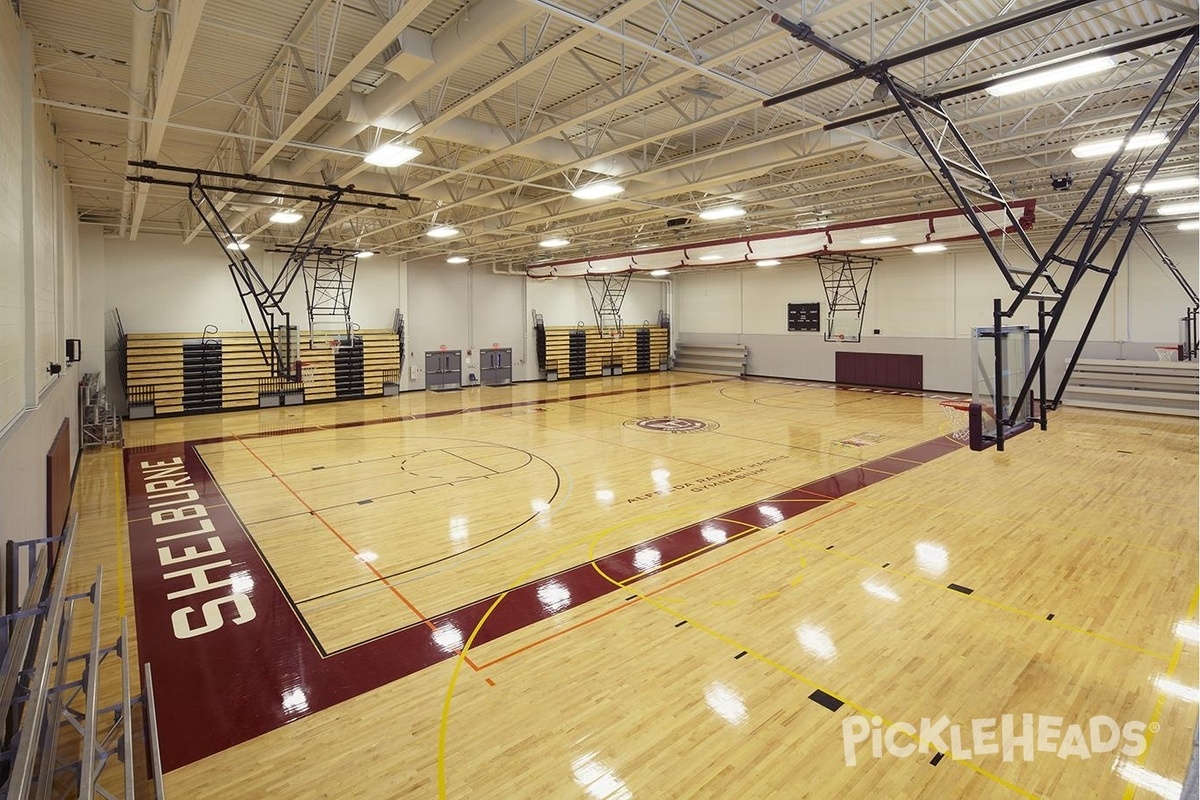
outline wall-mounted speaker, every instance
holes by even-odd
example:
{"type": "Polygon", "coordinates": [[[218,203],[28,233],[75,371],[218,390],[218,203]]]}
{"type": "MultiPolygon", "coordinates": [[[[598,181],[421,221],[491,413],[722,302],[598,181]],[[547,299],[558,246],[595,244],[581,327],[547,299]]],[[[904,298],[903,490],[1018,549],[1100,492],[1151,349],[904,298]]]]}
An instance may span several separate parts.
{"type": "Polygon", "coordinates": [[[73,363],[81,360],[81,340],[77,338],[72,339],[66,339],[65,345],[65,358],[68,363],[73,363]]]}

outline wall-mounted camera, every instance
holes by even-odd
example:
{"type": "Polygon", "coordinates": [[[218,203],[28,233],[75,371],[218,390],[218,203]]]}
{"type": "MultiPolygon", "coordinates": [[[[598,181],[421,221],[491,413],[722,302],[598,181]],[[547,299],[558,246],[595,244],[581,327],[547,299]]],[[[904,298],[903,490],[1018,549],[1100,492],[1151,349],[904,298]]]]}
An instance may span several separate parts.
{"type": "Polygon", "coordinates": [[[47,367],[47,372],[52,375],[57,375],[61,373],[62,369],[62,365],[54,362],[50,362],[47,367]]]}

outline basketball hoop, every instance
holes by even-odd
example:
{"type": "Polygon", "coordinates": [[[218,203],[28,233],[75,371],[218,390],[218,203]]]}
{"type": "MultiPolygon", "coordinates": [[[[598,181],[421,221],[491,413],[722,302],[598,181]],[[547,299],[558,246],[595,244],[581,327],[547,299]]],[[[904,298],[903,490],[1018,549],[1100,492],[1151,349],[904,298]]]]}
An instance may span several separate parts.
{"type": "Polygon", "coordinates": [[[1179,361],[1179,347],[1175,345],[1171,346],[1156,346],[1154,347],[1158,360],[1162,362],[1179,361]]]}
{"type": "Polygon", "coordinates": [[[309,362],[299,361],[297,364],[300,380],[303,385],[308,386],[312,385],[315,381],[315,372],[314,365],[309,362]]]}
{"type": "Polygon", "coordinates": [[[971,402],[967,400],[944,400],[939,404],[946,416],[946,420],[950,427],[950,431],[948,435],[956,441],[965,442],[969,441],[970,411],[971,402]]]}
{"type": "Polygon", "coordinates": [[[845,337],[845,335],[840,333],[836,335],[838,340],[840,341],[844,341],[845,337]]]}
{"type": "Polygon", "coordinates": [[[336,359],[337,355],[342,344],[341,338],[331,338],[327,343],[333,357],[336,359]]]}

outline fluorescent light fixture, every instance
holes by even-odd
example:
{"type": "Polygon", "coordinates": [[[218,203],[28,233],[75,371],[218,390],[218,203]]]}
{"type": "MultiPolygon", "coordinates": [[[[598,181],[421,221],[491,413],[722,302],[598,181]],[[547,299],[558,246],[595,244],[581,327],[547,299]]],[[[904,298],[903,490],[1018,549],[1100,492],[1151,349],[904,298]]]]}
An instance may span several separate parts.
{"type": "Polygon", "coordinates": [[[359,259],[363,259],[372,257],[375,252],[367,250],[363,250],[355,253],[355,257],[359,259]]]}
{"type": "Polygon", "coordinates": [[[721,206],[702,210],[698,215],[700,219],[709,221],[733,218],[741,216],[746,213],[745,209],[738,206],[721,206]]]}
{"type": "MultiPolygon", "coordinates": [[[[1071,149],[1071,153],[1077,158],[1093,158],[1114,153],[1121,149],[1123,138],[1113,138],[1080,144],[1071,149]]],[[[1167,138],[1165,133],[1154,131],[1132,136],[1124,149],[1133,150],[1156,146],[1165,142],[1167,138]]]]}
{"type": "Polygon", "coordinates": [[[450,238],[460,234],[460,230],[451,226],[445,225],[433,227],[427,231],[427,235],[433,238],[450,238]]]}
{"type": "Polygon", "coordinates": [[[926,243],[911,247],[912,252],[920,254],[942,252],[947,250],[946,245],[939,243],[926,243]]]}
{"type": "Polygon", "coordinates": [[[719,254],[709,254],[705,255],[699,256],[698,261],[718,261],[722,259],[722,256],[719,254]]]}
{"type": "Polygon", "coordinates": [[[1200,220],[1191,220],[1182,222],[1177,225],[1177,229],[1181,231],[1187,231],[1200,230],[1200,220]]]}
{"type": "Polygon", "coordinates": [[[304,217],[301,213],[290,210],[280,210],[271,215],[269,219],[271,222],[281,224],[292,224],[300,221],[304,217]]]}
{"type": "Polygon", "coordinates": [[[777,259],[765,259],[756,261],[756,267],[774,267],[780,265],[781,261],[777,259]]]}
{"type": "Polygon", "coordinates": [[[1056,83],[1072,80],[1114,68],[1117,64],[1110,56],[1102,56],[1094,58],[1081,59],[1062,65],[1032,72],[1001,81],[984,89],[991,96],[1004,96],[1056,83]]]}
{"type": "Polygon", "coordinates": [[[624,188],[620,185],[609,182],[600,182],[580,187],[572,193],[572,197],[583,200],[590,200],[613,196],[622,192],[624,188]]]}
{"type": "Polygon", "coordinates": [[[1177,203],[1164,205],[1157,208],[1155,213],[1165,216],[1188,215],[1195,215],[1200,214],[1200,203],[1196,202],[1188,202],[1186,203],[1177,203]]]}
{"type": "Polygon", "coordinates": [[[860,239],[860,244],[868,245],[871,244],[882,244],[894,242],[897,240],[894,236],[886,235],[881,235],[879,236],[873,236],[860,239]]]}
{"type": "Polygon", "coordinates": [[[1147,194],[1167,193],[1177,190],[1191,188],[1200,185],[1200,178],[1192,176],[1174,176],[1176,177],[1157,178],[1143,185],[1136,183],[1129,184],[1126,189],[1127,193],[1134,194],[1140,192],[1147,194]]]}
{"type": "Polygon", "coordinates": [[[387,168],[399,166],[413,159],[422,153],[418,149],[404,145],[389,143],[380,146],[363,158],[365,162],[372,165],[387,168]]]}
{"type": "Polygon", "coordinates": [[[249,249],[249,244],[244,242],[234,241],[226,245],[226,249],[233,251],[244,251],[249,249]]]}
{"type": "Polygon", "coordinates": [[[665,269],[655,269],[657,270],[652,270],[649,274],[654,277],[662,277],[670,275],[670,271],[665,269]]]}
{"type": "Polygon", "coordinates": [[[446,260],[446,263],[453,264],[463,264],[468,263],[470,259],[468,257],[460,255],[449,256],[446,260]]]}
{"type": "Polygon", "coordinates": [[[550,237],[539,242],[539,246],[546,248],[556,248],[565,246],[571,243],[568,239],[560,237],[550,237]]]}

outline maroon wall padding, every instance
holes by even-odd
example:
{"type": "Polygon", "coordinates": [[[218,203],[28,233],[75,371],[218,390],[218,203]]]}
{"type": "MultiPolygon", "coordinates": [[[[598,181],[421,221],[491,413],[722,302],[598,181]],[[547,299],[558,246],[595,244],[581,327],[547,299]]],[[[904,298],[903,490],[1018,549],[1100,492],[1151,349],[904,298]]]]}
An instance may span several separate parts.
{"type": "MultiPolygon", "coordinates": [[[[60,426],[46,457],[47,483],[47,519],[46,536],[50,538],[59,536],[66,526],[71,502],[71,473],[70,428],[69,419],[65,417],[60,426]]],[[[51,558],[52,564],[57,548],[51,547],[51,558]]]]}
{"type": "Polygon", "coordinates": [[[906,354],[868,353],[840,350],[835,355],[835,382],[865,386],[921,390],[923,386],[923,356],[906,354]]]}

